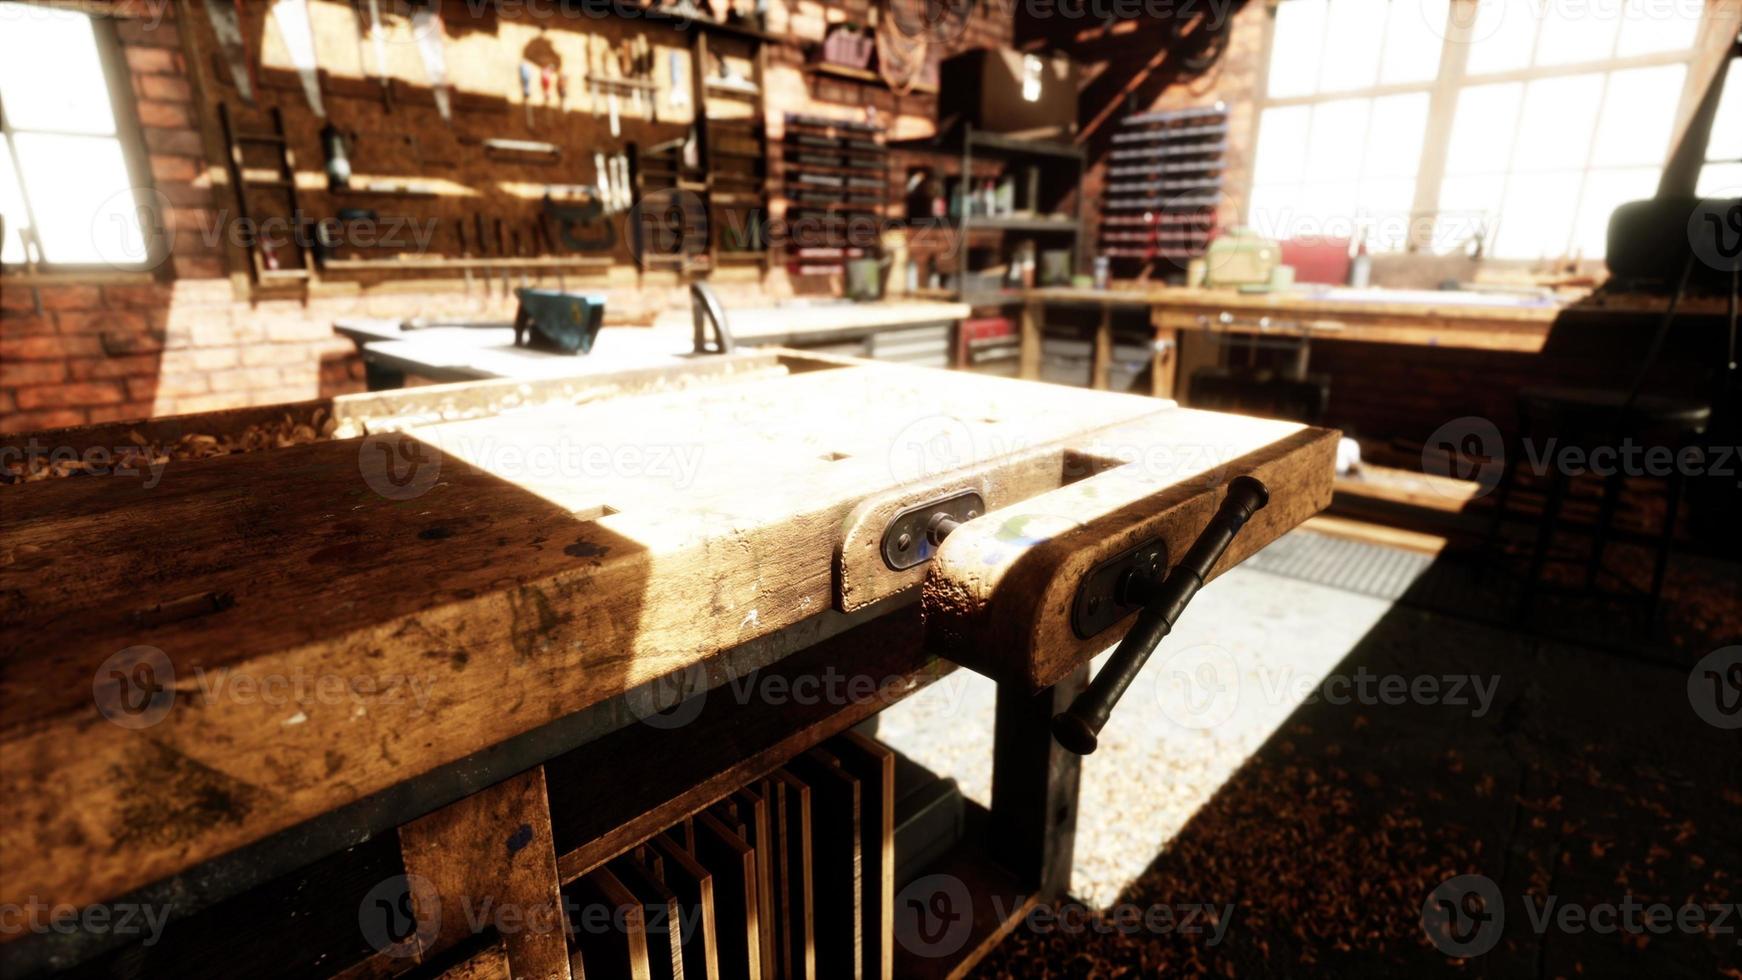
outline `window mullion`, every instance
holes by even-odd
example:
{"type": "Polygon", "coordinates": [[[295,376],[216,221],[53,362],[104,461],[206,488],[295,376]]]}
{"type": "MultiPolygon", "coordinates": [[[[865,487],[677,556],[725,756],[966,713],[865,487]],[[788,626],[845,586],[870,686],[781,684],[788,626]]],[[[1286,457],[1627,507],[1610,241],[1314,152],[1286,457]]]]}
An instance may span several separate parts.
{"type": "Polygon", "coordinates": [[[0,112],[0,133],[11,161],[14,177],[25,214],[25,227],[18,230],[21,247],[24,255],[24,264],[28,269],[46,260],[41,245],[36,217],[31,200],[28,184],[16,146],[15,135],[4,115],[0,112]],[[36,243],[33,257],[32,243],[33,239],[36,243]]]}
{"type": "Polygon", "coordinates": [[[1458,94],[1464,83],[1475,18],[1477,13],[1477,0],[1453,0],[1447,6],[1447,22],[1438,75],[1430,92],[1427,126],[1423,138],[1422,154],[1419,161],[1412,212],[1411,233],[1405,247],[1408,252],[1418,252],[1424,244],[1414,230],[1428,228],[1427,243],[1433,242],[1432,230],[1437,223],[1441,186],[1443,182],[1458,94]]]}

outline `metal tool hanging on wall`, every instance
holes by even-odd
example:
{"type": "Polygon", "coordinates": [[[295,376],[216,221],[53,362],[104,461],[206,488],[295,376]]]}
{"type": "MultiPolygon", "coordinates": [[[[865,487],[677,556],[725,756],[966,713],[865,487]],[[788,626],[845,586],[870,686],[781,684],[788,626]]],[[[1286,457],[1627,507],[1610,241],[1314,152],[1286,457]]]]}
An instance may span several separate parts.
{"type": "Polygon", "coordinates": [[[448,84],[444,49],[445,29],[438,4],[417,7],[412,13],[413,32],[425,69],[426,79],[431,88],[438,110],[445,122],[452,123],[452,110],[450,92],[448,84]]]}
{"type": "Polygon", "coordinates": [[[328,180],[329,190],[340,190],[349,188],[353,171],[349,158],[344,134],[335,126],[329,123],[322,128],[320,136],[325,162],[325,170],[328,180]]]}
{"type": "Polygon", "coordinates": [[[523,60],[518,63],[518,76],[522,97],[524,117],[526,126],[529,131],[534,128],[533,105],[534,80],[536,68],[530,62],[523,60]]]}
{"type": "Polygon", "coordinates": [[[250,106],[255,105],[255,89],[252,64],[240,23],[239,0],[204,0],[207,16],[223,58],[230,71],[233,82],[241,99],[250,106]]]}
{"type": "Polygon", "coordinates": [[[321,92],[314,36],[306,0],[275,0],[270,12],[291,61],[297,72],[311,109],[317,117],[325,119],[327,114],[321,92]]]}
{"type": "Polygon", "coordinates": [[[617,240],[614,225],[610,222],[601,220],[608,213],[608,205],[596,188],[569,186],[564,191],[581,199],[558,202],[554,196],[554,188],[548,188],[541,202],[541,228],[550,251],[555,254],[558,241],[565,250],[581,252],[609,251],[614,248],[617,240]],[[576,230],[596,226],[599,232],[591,237],[581,237],[576,230]],[[542,222],[548,222],[557,229],[553,236],[542,222]]]}

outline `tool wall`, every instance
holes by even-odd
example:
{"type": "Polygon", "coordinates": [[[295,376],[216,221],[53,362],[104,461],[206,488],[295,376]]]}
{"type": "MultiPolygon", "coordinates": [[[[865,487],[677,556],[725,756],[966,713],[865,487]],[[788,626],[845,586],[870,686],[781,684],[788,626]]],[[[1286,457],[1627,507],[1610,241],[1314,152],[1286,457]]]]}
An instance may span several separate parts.
{"type": "Polygon", "coordinates": [[[488,293],[555,278],[601,276],[613,266],[707,272],[720,250],[759,259],[765,197],[757,161],[766,158],[760,66],[766,35],[756,15],[724,8],[718,21],[663,12],[602,9],[592,16],[564,16],[497,4],[403,4],[365,0],[243,4],[212,0],[185,21],[214,113],[212,128],[241,219],[232,256],[257,287],[299,288],[304,281],[452,277],[488,293]]]}

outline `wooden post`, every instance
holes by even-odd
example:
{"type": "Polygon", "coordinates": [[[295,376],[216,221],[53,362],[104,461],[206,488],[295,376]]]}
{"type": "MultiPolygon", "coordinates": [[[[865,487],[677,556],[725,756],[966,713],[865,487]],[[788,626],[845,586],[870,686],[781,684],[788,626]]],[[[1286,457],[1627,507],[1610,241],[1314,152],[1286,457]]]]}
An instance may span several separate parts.
{"type": "Polygon", "coordinates": [[[1062,897],[1068,891],[1074,850],[1081,757],[1063,749],[1051,736],[1051,717],[1065,709],[1088,682],[1089,666],[1085,662],[1064,680],[1035,696],[1008,682],[999,686],[996,709],[990,852],[997,861],[1020,878],[1043,902],[1062,897]]]}
{"type": "Polygon", "coordinates": [[[1150,393],[1159,399],[1171,399],[1178,388],[1179,360],[1179,327],[1174,326],[1174,321],[1158,306],[1150,306],[1150,330],[1153,341],[1150,356],[1150,393]]]}
{"type": "Polygon", "coordinates": [[[1176,390],[1176,377],[1179,361],[1180,330],[1158,327],[1153,330],[1153,342],[1151,360],[1151,395],[1161,398],[1173,398],[1176,390]]]}
{"type": "Polygon", "coordinates": [[[1100,308],[1101,314],[1097,324],[1093,340],[1092,355],[1091,387],[1096,390],[1108,390],[1110,386],[1110,375],[1112,356],[1112,304],[1103,302],[1100,308]]]}
{"type": "Polygon", "coordinates": [[[540,766],[492,786],[399,828],[400,845],[407,873],[425,878],[440,906],[425,909],[420,889],[412,890],[420,934],[434,935],[424,950],[424,959],[469,939],[473,918],[499,924],[513,977],[569,980],[570,972],[544,768],[540,766]]]}
{"type": "Polygon", "coordinates": [[[1027,380],[1037,380],[1040,376],[1042,333],[1044,318],[1044,303],[1037,298],[1029,298],[1024,305],[1019,324],[1019,352],[1020,378],[1027,380]]]}

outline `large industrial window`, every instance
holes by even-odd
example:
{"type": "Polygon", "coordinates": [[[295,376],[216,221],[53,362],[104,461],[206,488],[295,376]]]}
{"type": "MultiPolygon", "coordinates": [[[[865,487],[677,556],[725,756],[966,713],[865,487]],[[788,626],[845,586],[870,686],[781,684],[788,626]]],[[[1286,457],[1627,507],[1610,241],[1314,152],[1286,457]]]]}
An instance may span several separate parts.
{"type": "Polygon", "coordinates": [[[1706,159],[1696,192],[1705,197],[1742,197],[1742,58],[1735,58],[1730,61],[1706,153],[1706,159]]]}
{"type": "Polygon", "coordinates": [[[116,92],[126,90],[126,72],[115,68],[117,53],[111,31],[87,14],[31,4],[0,2],[0,211],[4,216],[4,236],[0,243],[0,264],[46,270],[91,269],[141,269],[151,265],[144,181],[140,180],[137,142],[118,121],[116,92]]]}
{"type": "Polygon", "coordinates": [[[1669,150],[1673,124],[1687,101],[1688,76],[1706,9],[1702,0],[1283,0],[1276,10],[1247,221],[1272,238],[1364,238],[1374,251],[1463,251],[1513,259],[1603,256],[1608,214],[1620,203],[1653,195],[1669,150]]]}

